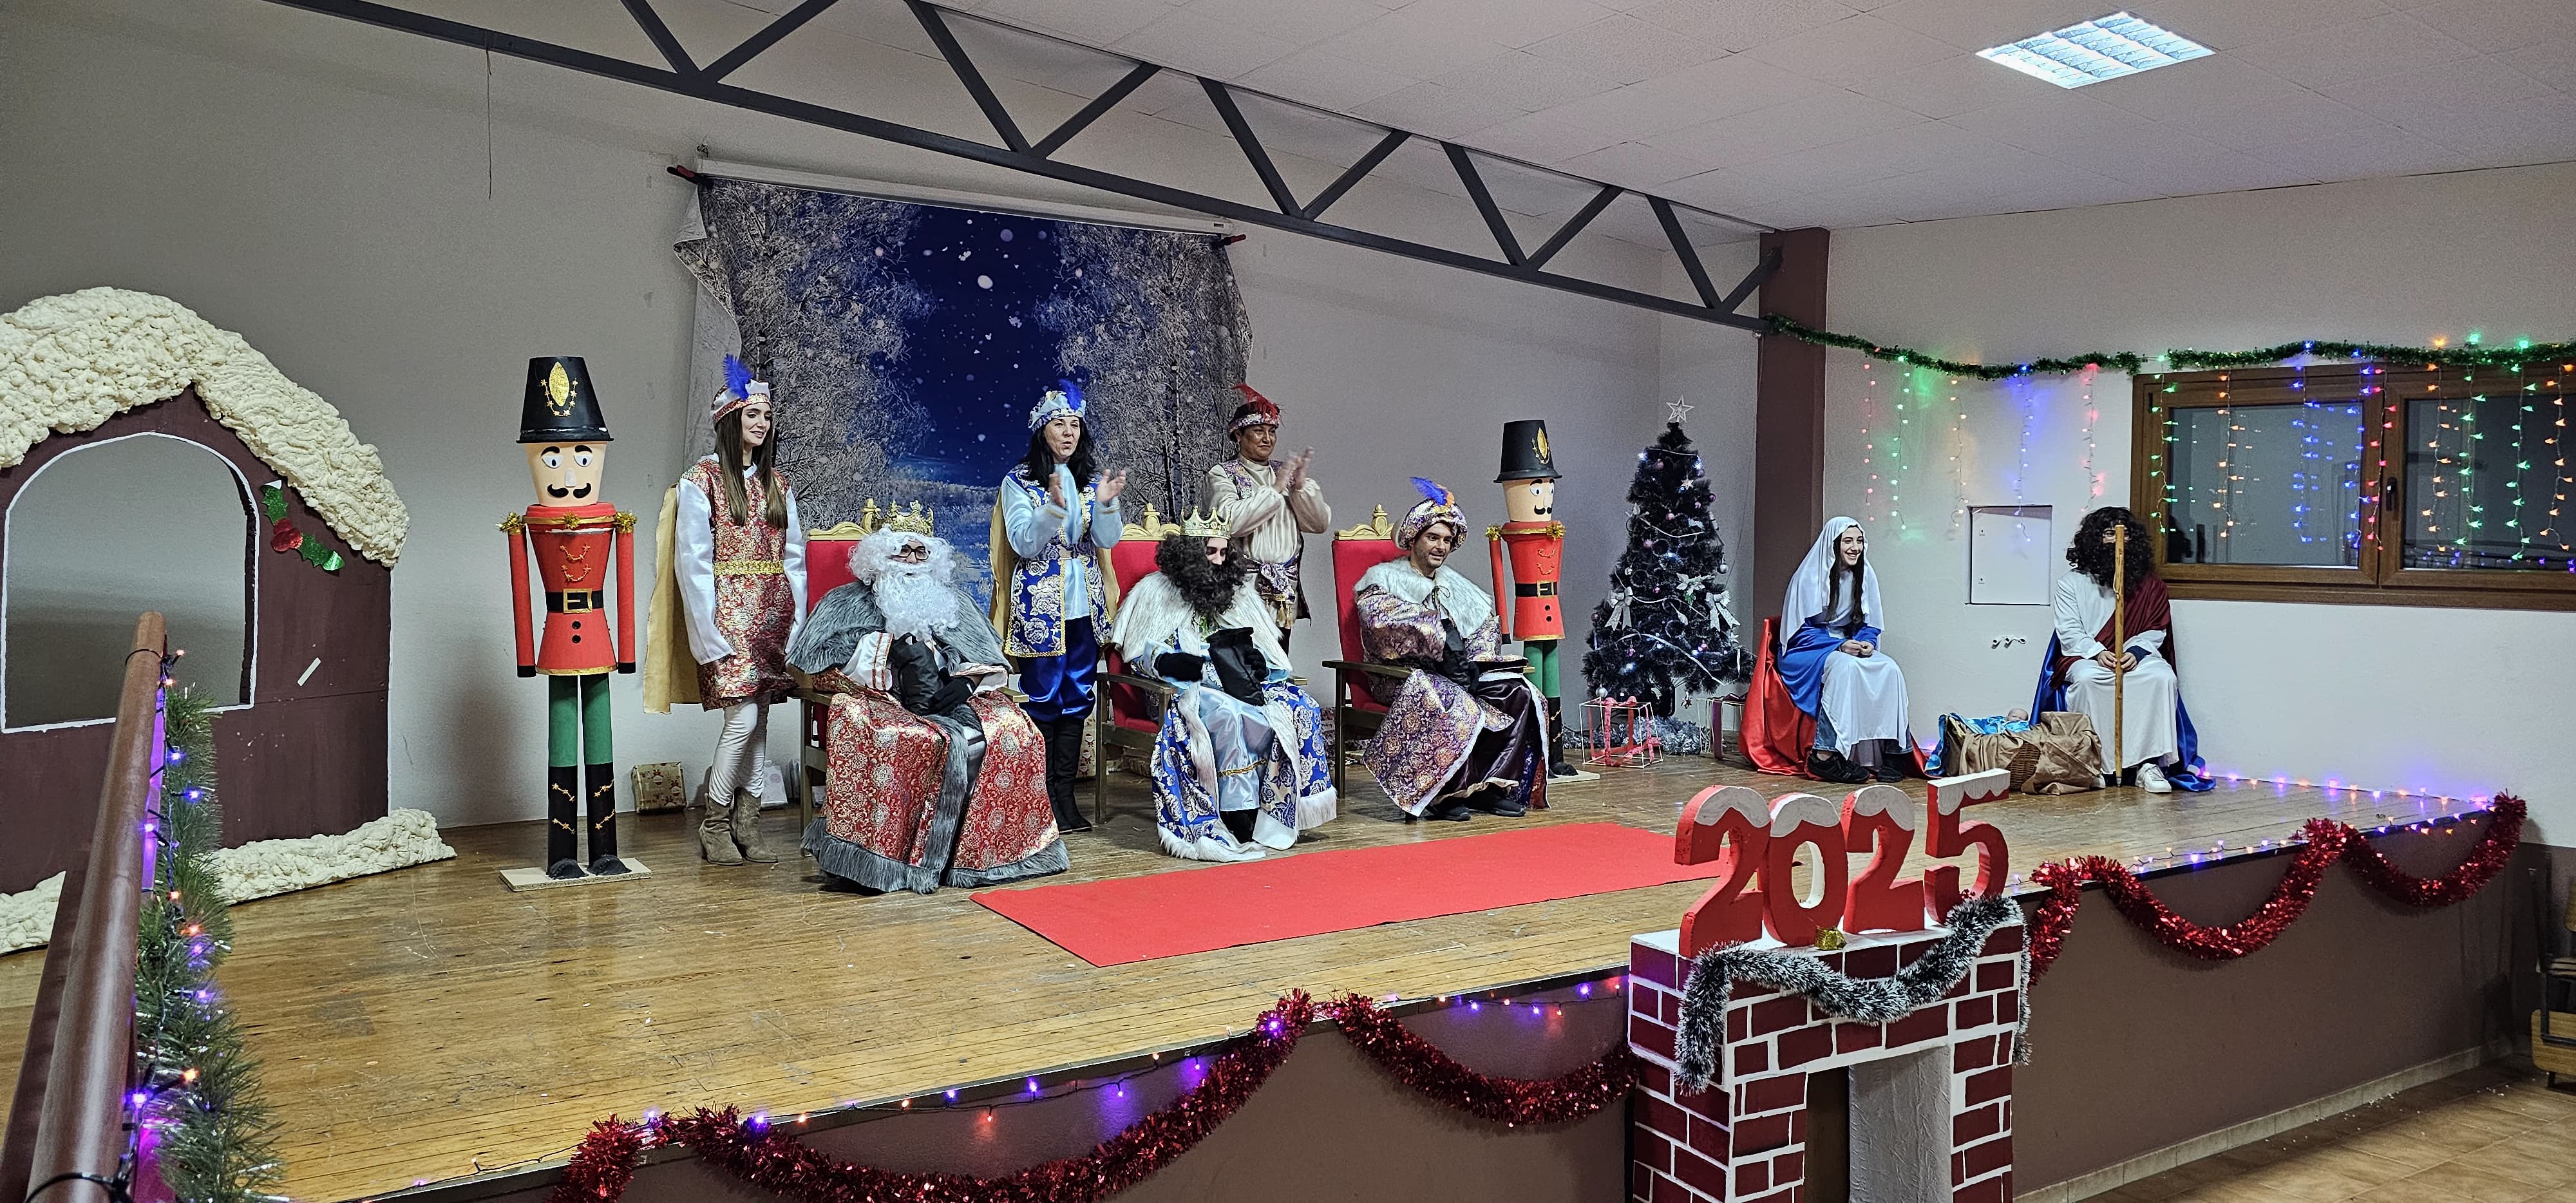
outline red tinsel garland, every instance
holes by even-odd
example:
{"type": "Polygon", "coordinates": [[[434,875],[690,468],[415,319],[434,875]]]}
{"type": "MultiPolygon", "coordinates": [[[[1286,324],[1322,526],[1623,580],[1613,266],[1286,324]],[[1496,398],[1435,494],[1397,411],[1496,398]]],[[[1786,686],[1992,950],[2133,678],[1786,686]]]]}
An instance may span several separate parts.
{"type": "MultiPolygon", "coordinates": [[[[643,1151],[654,1146],[685,1145],[706,1161],[766,1190],[816,1203],[1098,1203],[1139,1183],[1200,1142],[1245,1101],[1289,1055],[1320,1009],[1301,991],[1284,998],[1212,1060],[1206,1079],[1168,1106],[1128,1126],[1082,1156],[1059,1159],[1001,1178],[896,1172],[838,1160],[743,1118],[732,1108],[666,1117],[648,1129],[610,1119],[597,1125],[575,1153],[549,1203],[614,1203],[629,1185],[643,1151]]],[[[1490,1120],[1511,1124],[1560,1122],[1587,1116],[1625,1100],[1637,1067],[1623,1039],[1599,1060],[1553,1080],[1488,1078],[1455,1061],[1356,994],[1319,1008],[1339,1020],[1352,1043],[1393,1076],[1427,1096],[1490,1120]]]]}
{"type": "Polygon", "coordinates": [[[2519,845],[2528,806],[2516,796],[2496,796],[2486,829],[2462,863],[2441,877],[2418,878],[2397,868],[2356,828],[2332,819],[2312,819],[2302,832],[2306,842],[2271,895],[2248,919],[2222,927],[2204,927],[2173,912],[2121,863],[2100,856],[2042,864],[2032,879],[2049,892],[2034,914],[2030,942],[2031,978],[2041,976],[2059,955],[2076,916],[2084,882],[2100,881],[2117,909],[2168,947],[2202,959],[2233,960],[2264,948],[2306,910],[2328,869],[2337,859],[2349,863],[2364,882],[2392,898],[2422,908],[2451,905],[2475,895],[2499,872],[2519,845]]]}
{"type": "Polygon", "coordinates": [[[1466,1067],[1376,1007],[1369,998],[1353,994],[1325,1005],[1351,1044],[1397,1080],[1428,1097],[1484,1119],[1509,1125],[1557,1123],[1585,1117],[1625,1100],[1636,1079],[1636,1063],[1626,1043],[1616,1044],[1598,1060],[1554,1079],[1533,1080],[1491,1077],[1466,1067]]]}
{"type": "Polygon", "coordinates": [[[596,1124],[575,1152],[551,1198],[552,1203],[593,1203],[620,1198],[631,1182],[641,1156],[648,1146],[646,1131],[612,1117],[596,1124]]]}

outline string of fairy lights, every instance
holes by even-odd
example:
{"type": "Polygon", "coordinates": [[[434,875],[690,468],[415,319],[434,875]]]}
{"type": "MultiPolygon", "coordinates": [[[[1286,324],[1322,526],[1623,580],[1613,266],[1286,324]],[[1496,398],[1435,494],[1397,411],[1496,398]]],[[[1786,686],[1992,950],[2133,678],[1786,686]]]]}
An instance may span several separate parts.
{"type": "MultiPolygon", "coordinates": [[[[2233,400],[2229,371],[2217,372],[2216,406],[2165,408],[2156,416],[2162,445],[2151,448],[2166,511],[2199,535],[2192,558],[2224,562],[2358,566],[2379,540],[2380,481],[2403,478],[2409,501],[2397,538],[2405,568],[2576,571],[2576,537],[2564,508],[2576,481],[2565,460],[2567,394],[2576,382],[2576,344],[2490,346],[2474,334],[2460,347],[2438,338],[2428,349],[2311,341],[2246,352],[2175,352],[2159,359],[2176,367],[2252,366],[2274,351],[2287,359],[2289,400],[2233,400]],[[2398,360],[2364,362],[2326,394],[2309,378],[2310,358],[2348,353],[2398,360]],[[2402,456],[2383,453],[2374,423],[2409,435],[2402,456]]],[[[2049,371],[2068,375],[2083,450],[2075,466],[2088,499],[2099,505],[2112,493],[2112,469],[2102,456],[2098,388],[2104,367],[2152,372],[2158,361],[2140,357],[2057,358],[2024,365],[1969,365],[1890,346],[1864,344],[1859,398],[1860,516],[1904,540],[1942,530],[1954,541],[1962,536],[1978,459],[2002,468],[1992,453],[1980,456],[1961,386],[1972,381],[2001,382],[2018,410],[2018,436],[2010,476],[1994,481],[2014,505],[2034,504],[2054,489],[2038,445],[2053,431],[2049,398],[2033,378],[2049,371]],[[1947,486],[1947,522],[1928,525],[1925,502],[1947,486]],[[1935,420],[1948,426],[1938,443],[1919,436],[1935,420]]]]}

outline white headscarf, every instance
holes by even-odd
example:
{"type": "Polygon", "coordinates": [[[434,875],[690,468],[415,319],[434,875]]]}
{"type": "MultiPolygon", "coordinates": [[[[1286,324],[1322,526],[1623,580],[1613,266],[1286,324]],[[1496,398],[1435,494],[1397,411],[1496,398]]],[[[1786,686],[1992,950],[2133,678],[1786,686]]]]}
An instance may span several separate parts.
{"type": "MultiPolygon", "coordinates": [[[[1842,533],[1861,524],[1849,517],[1838,516],[1828,520],[1788,584],[1779,615],[1779,643],[1783,649],[1806,619],[1820,614],[1828,603],[1830,580],[1829,573],[1837,561],[1835,544],[1842,533]]],[[[1876,571],[1864,554],[1860,602],[1863,619],[1873,625],[1883,622],[1885,615],[1876,571]]]]}

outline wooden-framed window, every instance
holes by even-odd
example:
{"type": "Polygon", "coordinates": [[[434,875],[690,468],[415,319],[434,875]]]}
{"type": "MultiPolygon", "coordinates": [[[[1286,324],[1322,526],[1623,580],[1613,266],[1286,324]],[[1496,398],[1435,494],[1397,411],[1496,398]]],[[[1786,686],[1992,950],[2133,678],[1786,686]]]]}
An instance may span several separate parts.
{"type": "Polygon", "coordinates": [[[2576,479],[2566,455],[2576,364],[2534,362],[2497,368],[2371,363],[2140,375],[2135,382],[2131,508],[2144,520],[2162,520],[2158,567],[2176,598],[2576,610],[2576,479]]]}

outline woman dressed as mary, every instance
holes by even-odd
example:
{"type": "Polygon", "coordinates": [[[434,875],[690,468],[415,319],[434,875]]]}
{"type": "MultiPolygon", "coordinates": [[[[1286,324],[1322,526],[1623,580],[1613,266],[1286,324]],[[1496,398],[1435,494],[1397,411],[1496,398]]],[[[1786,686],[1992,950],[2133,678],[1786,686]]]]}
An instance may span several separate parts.
{"type": "Polygon", "coordinates": [[[1865,557],[1866,535],[1849,516],[1830,518],[1789,582],[1781,610],[1782,644],[1777,657],[1778,670],[1794,704],[1817,721],[1807,766],[1811,776],[1835,783],[1896,782],[1913,747],[1907,728],[1907,696],[1902,671],[1879,647],[1884,611],[1878,579],[1865,557]]]}

